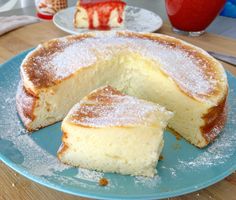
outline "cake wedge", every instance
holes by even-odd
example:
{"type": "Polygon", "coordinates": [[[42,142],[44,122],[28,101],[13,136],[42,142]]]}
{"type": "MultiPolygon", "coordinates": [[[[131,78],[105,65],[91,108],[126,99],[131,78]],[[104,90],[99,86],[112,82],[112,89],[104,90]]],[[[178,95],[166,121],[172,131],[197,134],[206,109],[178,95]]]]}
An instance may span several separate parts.
{"type": "Polygon", "coordinates": [[[124,25],[125,13],[125,9],[126,3],[120,0],[78,0],[76,7],[76,10],[74,16],[74,27],[77,28],[87,28],[91,29],[108,30],[114,27],[121,27],[124,25]]]}
{"type": "Polygon", "coordinates": [[[64,163],[74,166],[95,170],[106,172],[113,172],[128,175],[138,175],[152,177],[157,173],[156,166],[164,144],[163,137],[163,132],[169,120],[173,115],[173,113],[158,105],[150,102],[126,95],[115,89],[110,86],[105,86],[93,91],[72,108],[62,123],[62,144],[58,151],[58,158],[64,163]]]}

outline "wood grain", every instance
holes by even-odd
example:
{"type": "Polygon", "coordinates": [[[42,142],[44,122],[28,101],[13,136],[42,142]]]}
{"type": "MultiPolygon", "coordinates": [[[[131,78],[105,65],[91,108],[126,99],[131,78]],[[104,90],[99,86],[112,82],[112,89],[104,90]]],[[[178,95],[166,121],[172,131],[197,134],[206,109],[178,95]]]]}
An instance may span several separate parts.
{"type": "MultiPolygon", "coordinates": [[[[87,200],[87,198],[78,197],[66,194],[47,188],[27,179],[15,172],[0,161],[0,200],[43,200],[87,200]]],[[[43,22],[31,25],[15,30],[0,37],[0,63],[2,63],[19,53],[27,49],[34,47],[40,43],[56,37],[61,37],[67,35],[66,33],[58,29],[50,22],[43,22]]],[[[160,33],[166,34],[185,40],[204,49],[236,56],[236,40],[231,39],[207,33],[200,37],[188,37],[174,34],[171,30],[169,23],[165,23],[159,32],[160,33]]],[[[218,183],[200,191],[179,197],[174,198],[170,198],[170,200],[236,200],[236,173],[234,173],[218,183]]],[[[236,67],[223,63],[224,67],[236,75],[236,67]]]]}

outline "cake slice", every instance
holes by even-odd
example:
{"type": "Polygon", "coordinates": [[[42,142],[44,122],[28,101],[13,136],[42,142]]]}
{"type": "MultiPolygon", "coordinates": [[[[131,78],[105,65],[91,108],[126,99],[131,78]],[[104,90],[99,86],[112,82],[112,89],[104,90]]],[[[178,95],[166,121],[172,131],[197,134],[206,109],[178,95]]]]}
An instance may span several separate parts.
{"type": "Polygon", "coordinates": [[[164,144],[163,139],[163,131],[167,125],[168,120],[173,116],[172,112],[168,111],[163,107],[156,104],[123,94],[110,86],[105,86],[92,92],[72,108],[62,123],[62,144],[58,152],[58,157],[63,163],[84,168],[106,172],[114,172],[124,174],[137,175],[153,177],[157,171],[156,166],[164,144]]]}
{"type": "Polygon", "coordinates": [[[119,27],[123,26],[124,22],[125,14],[124,10],[126,3],[120,0],[80,0],[77,2],[76,11],[74,17],[74,26],[77,28],[86,28],[93,29],[108,30],[112,27],[119,27]]]}

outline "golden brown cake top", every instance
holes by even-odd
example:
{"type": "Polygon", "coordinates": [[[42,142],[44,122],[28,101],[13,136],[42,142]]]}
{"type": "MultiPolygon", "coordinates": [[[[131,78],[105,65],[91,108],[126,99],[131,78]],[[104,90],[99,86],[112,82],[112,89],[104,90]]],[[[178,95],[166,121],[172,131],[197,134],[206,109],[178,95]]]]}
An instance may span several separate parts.
{"type": "Polygon", "coordinates": [[[162,127],[162,128],[166,126],[167,120],[171,118],[173,114],[165,109],[165,108],[156,104],[123,94],[110,86],[106,86],[96,90],[91,93],[72,108],[67,117],[66,121],[75,125],[86,127],[107,127],[111,126],[124,127],[130,127],[138,125],[154,125],[162,127]]]}
{"type": "Polygon", "coordinates": [[[57,84],[70,76],[77,71],[94,64],[101,60],[108,60],[112,58],[122,51],[136,53],[146,58],[158,62],[161,70],[172,79],[183,92],[192,97],[201,101],[208,101],[209,97],[213,97],[218,95],[227,89],[227,79],[223,68],[221,64],[203,50],[180,40],[167,36],[159,34],[148,34],[128,32],[93,32],[95,33],[84,34],[52,40],[39,46],[26,57],[21,66],[21,73],[23,78],[24,86],[28,89],[35,92],[36,90],[49,87],[57,84]]]}

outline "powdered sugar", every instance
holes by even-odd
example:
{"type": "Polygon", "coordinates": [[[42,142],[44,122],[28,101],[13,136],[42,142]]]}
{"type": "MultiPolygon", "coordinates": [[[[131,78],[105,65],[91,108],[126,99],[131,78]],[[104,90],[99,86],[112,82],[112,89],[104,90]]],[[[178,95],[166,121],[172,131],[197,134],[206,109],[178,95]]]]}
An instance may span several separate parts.
{"type": "Polygon", "coordinates": [[[144,177],[140,176],[136,176],[134,179],[134,183],[137,185],[142,185],[146,187],[153,188],[158,186],[161,182],[161,177],[158,175],[157,175],[152,178],[144,177]]]}
{"type": "Polygon", "coordinates": [[[50,60],[49,64],[43,64],[43,68],[44,67],[51,72],[52,71],[55,73],[56,79],[62,79],[70,75],[74,72],[80,68],[84,67],[89,66],[95,62],[96,62],[96,58],[92,56],[89,56],[94,53],[87,47],[88,43],[81,41],[68,46],[63,50],[63,53],[59,52],[55,53],[50,60]]]}
{"type": "Polygon", "coordinates": [[[0,102],[2,106],[2,113],[7,116],[3,118],[0,124],[1,131],[0,140],[10,140],[13,144],[15,148],[19,151],[24,159],[21,165],[31,173],[38,176],[48,176],[53,175],[54,172],[62,171],[68,167],[68,166],[61,164],[56,157],[52,155],[43,149],[34,141],[23,127],[17,115],[15,104],[15,100],[16,84],[9,86],[9,90],[5,90],[4,88],[0,88],[0,91],[3,97],[7,97],[4,101],[1,97],[0,102]]]}
{"type": "MultiPolygon", "coordinates": [[[[182,89],[202,101],[206,100],[210,93],[214,92],[217,89],[219,80],[223,82],[226,81],[225,74],[222,74],[222,80],[216,79],[213,73],[206,73],[205,70],[210,67],[207,60],[202,57],[201,59],[196,57],[180,48],[180,46],[173,47],[159,35],[154,36],[159,39],[161,39],[162,43],[144,38],[128,37],[130,38],[124,37],[114,36],[114,33],[104,34],[98,33],[100,34],[94,34],[95,37],[74,41],[72,43],[70,37],[66,43],[67,38],[59,39],[58,42],[59,48],[61,45],[61,50],[49,55],[48,57],[41,57],[39,56],[35,58],[36,62],[42,63],[41,68],[35,70],[45,76],[45,74],[52,74],[49,79],[52,83],[56,80],[62,80],[81,68],[89,66],[96,63],[99,60],[109,60],[121,52],[124,51],[136,53],[143,55],[146,59],[151,59],[161,64],[161,70],[171,77],[182,89]]],[[[198,52],[204,54],[206,57],[206,53],[203,50],[192,48],[192,53],[198,52]]],[[[189,47],[188,43],[180,43],[184,44],[189,47]]]]}
{"type": "Polygon", "coordinates": [[[135,98],[130,96],[124,95],[119,94],[119,92],[109,86],[106,86],[95,91],[91,93],[84,99],[79,103],[73,107],[69,114],[69,119],[72,123],[79,124],[86,126],[96,127],[119,126],[125,126],[148,125],[158,123],[161,128],[165,128],[169,119],[173,116],[173,113],[168,111],[163,107],[153,103],[135,98]],[[90,98],[95,96],[97,98],[90,98]]]}
{"type": "MultiPolygon", "coordinates": [[[[71,168],[70,166],[62,164],[56,157],[41,147],[39,145],[31,136],[22,125],[17,115],[15,103],[15,96],[18,80],[14,83],[10,83],[7,90],[3,87],[0,86],[0,94],[1,92],[0,103],[1,107],[0,112],[2,117],[1,119],[0,126],[1,132],[0,137],[0,141],[5,142],[6,143],[10,141],[13,145],[10,149],[17,151],[17,158],[16,162],[20,162],[20,166],[26,170],[28,174],[35,176],[39,176],[45,183],[48,180],[43,177],[54,177],[54,179],[59,180],[63,175],[63,171],[71,168]]],[[[104,174],[101,173],[83,169],[80,169],[76,177],[77,179],[70,179],[67,177],[61,178],[66,182],[71,181],[78,182],[78,178],[81,180],[96,181],[104,174]]],[[[36,132],[32,134],[37,134],[36,132]]]]}
{"type": "Polygon", "coordinates": [[[86,169],[80,168],[78,171],[78,172],[74,177],[84,180],[85,180],[98,183],[100,179],[104,177],[104,173],[95,171],[93,171],[86,169]]]}
{"type": "Polygon", "coordinates": [[[38,176],[52,176],[54,172],[60,172],[70,167],[65,165],[64,165],[54,156],[50,154],[37,145],[37,143],[31,139],[28,135],[19,135],[18,137],[14,138],[13,142],[15,146],[17,146],[18,150],[22,153],[23,153],[24,159],[23,163],[21,165],[27,169],[31,173],[38,176]]]}

